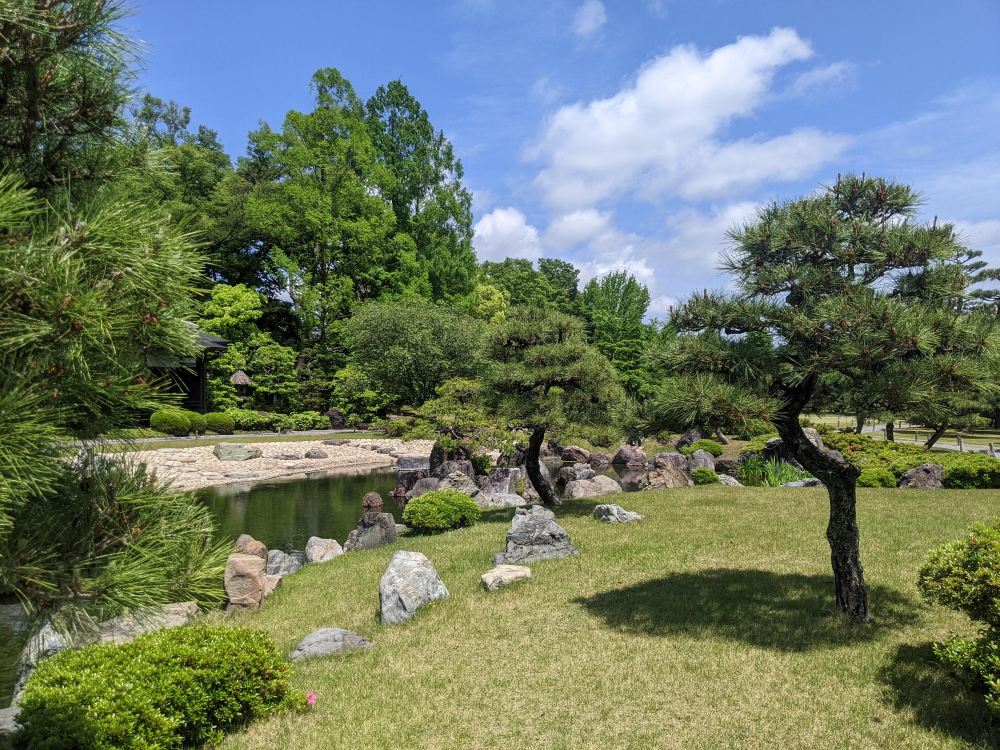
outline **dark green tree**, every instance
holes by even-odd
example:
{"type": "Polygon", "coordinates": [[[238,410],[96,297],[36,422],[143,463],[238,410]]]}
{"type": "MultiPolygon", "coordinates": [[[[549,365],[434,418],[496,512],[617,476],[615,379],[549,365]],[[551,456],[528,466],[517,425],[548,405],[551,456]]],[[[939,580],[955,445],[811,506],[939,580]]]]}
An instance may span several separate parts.
{"type": "Polygon", "coordinates": [[[507,258],[500,262],[485,261],[480,265],[480,278],[483,283],[495,286],[508,293],[511,306],[550,305],[558,295],[545,276],[534,268],[532,261],[525,259],[507,258]]]}
{"type": "Polygon", "coordinates": [[[599,279],[590,279],[579,298],[580,309],[588,324],[591,342],[613,363],[620,373],[624,387],[632,394],[648,396],[649,373],[646,368],[645,356],[650,333],[643,320],[650,303],[648,288],[625,271],[616,271],[599,279]]]}
{"type": "Polygon", "coordinates": [[[575,303],[579,295],[579,270],[569,262],[548,258],[540,258],[538,262],[539,273],[556,293],[551,302],[562,312],[573,314],[577,312],[575,303]]]}

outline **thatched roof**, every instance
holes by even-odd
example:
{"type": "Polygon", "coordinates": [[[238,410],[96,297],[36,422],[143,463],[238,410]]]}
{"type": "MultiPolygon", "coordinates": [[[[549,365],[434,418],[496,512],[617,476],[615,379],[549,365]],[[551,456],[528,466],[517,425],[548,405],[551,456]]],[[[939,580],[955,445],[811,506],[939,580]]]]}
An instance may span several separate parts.
{"type": "Polygon", "coordinates": [[[241,369],[237,369],[230,378],[231,383],[235,385],[251,385],[251,378],[241,369]]]}

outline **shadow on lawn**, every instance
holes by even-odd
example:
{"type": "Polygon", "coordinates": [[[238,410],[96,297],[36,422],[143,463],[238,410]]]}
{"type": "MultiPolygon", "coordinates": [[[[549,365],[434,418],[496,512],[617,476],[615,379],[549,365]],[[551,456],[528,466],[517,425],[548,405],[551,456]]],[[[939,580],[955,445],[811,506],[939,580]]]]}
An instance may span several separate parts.
{"type": "Polygon", "coordinates": [[[785,651],[802,651],[874,640],[889,630],[900,629],[916,620],[917,604],[897,591],[875,585],[868,590],[874,620],[870,626],[858,627],[850,624],[833,610],[833,584],[830,577],[822,575],[781,574],[763,570],[746,570],[721,568],[688,573],[676,573],[628,587],[610,590],[575,601],[604,620],[608,626],[642,634],[661,636],[672,634],[719,635],[755,646],[785,651]]]}
{"type": "Polygon", "coordinates": [[[912,712],[914,722],[927,729],[959,738],[977,747],[1000,748],[1000,728],[993,723],[983,695],[975,692],[949,674],[936,660],[930,642],[918,646],[903,644],[898,647],[890,662],[879,671],[879,678],[889,687],[887,703],[897,710],[912,712]]]}

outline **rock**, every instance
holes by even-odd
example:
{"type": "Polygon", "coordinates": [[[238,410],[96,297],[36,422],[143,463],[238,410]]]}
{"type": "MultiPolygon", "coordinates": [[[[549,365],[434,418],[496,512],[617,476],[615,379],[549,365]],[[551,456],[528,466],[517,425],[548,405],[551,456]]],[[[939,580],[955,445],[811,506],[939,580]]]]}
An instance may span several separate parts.
{"type": "Polygon", "coordinates": [[[268,551],[265,545],[247,534],[242,534],[237,540],[235,546],[235,551],[241,554],[256,556],[266,560],[268,555],[268,551]]]}
{"type": "Polygon", "coordinates": [[[429,459],[427,456],[401,455],[397,458],[396,466],[402,475],[403,472],[423,470],[429,474],[429,459]]]}
{"type": "Polygon", "coordinates": [[[508,507],[525,505],[528,501],[523,497],[515,493],[495,493],[486,499],[481,493],[475,497],[477,505],[481,508],[508,507]]]}
{"type": "Polygon", "coordinates": [[[305,550],[305,554],[307,563],[320,563],[327,562],[343,554],[343,550],[338,542],[334,539],[329,539],[312,536],[307,542],[305,550]]]}
{"type": "Polygon", "coordinates": [[[289,657],[290,661],[296,662],[309,658],[327,656],[337,653],[371,648],[374,643],[352,632],[339,628],[321,628],[303,638],[289,657]]]}
{"type": "Polygon", "coordinates": [[[932,463],[924,463],[913,468],[903,474],[899,480],[898,487],[916,489],[943,489],[943,465],[932,463]]]}
{"type": "Polygon", "coordinates": [[[705,439],[713,439],[712,434],[699,428],[694,428],[689,430],[685,433],[675,442],[675,446],[678,450],[698,441],[705,439]]]}
{"type": "Polygon", "coordinates": [[[258,458],[262,456],[262,452],[260,448],[254,445],[241,444],[237,443],[217,443],[213,449],[213,454],[221,461],[243,461],[258,458]]]}
{"type": "Polygon", "coordinates": [[[441,480],[432,477],[420,478],[415,482],[411,490],[405,496],[407,500],[411,500],[429,492],[438,490],[440,488],[441,480]]]}
{"type": "Polygon", "coordinates": [[[435,478],[442,479],[453,473],[459,472],[464,474],[475,482],[476,474],[473,464],[470,460],[448,460],[437,466],[429,475],[435,478]]]}
{"type": "Polygon", "coordinates": [[[648,465],[650,470],[644,490],[655,490],[679,488],[694,485],[687,472],[688,459],[679,453],[667,452],[654,455],[650,460],[648,465]]]}
{"type": "Polygon", "coordinates": [[[19,713],[19,708],[15,706],[11,706],[10,708],[0,709],[0,747],[6,747],[8,743],[21,728],[16,720],[19,713]]]}
{"type": "Polygon", "coordinates": [[[575,445],[571,445],[563,448],[560,455],[563,462],[589,462],[590,452],[580,447],[575,445]]]}
{"type": "Polygon", "coordinates": [[[643,520],[644,516],[634,512],[624,510],[622,507],[614,504],[603,504],[595,507],[594,512],[594,516],[597,520],[612,523],[622,523],[643,520]]]}
{"type": "Polygon", "coordinates": [[[719,483],[725,486],[736,487],[741,487],[743,486],[737,479],[730,475],[725,473],[720,473],[722,474],[717,474],[719,481],[719,483]]]}
{"type": "Polygon", "coordinates": [[[790,482],[779,485],[782,487],[826,487],[818,478],[806,478],[804,479],[790,482]]]}
{"type": "Polygon", "coordinates": [[[296,454],[278,454],[268,457],[275,460],[284,460],[288,461],[295,460],[301,460],[302,457],[296,454]]]}
{"type": "Polygon", "coordinates": [[[441,479],[437,489],[442,490],[453,490],[474,497],[479,494],[479,488],[475,481],[466,474],[459,471],[454,471],[441,479]]]}
{"type": "Polygon", "coordinates": [[[384,504],[380,494],[376,492],[370,492],[365,494],[363,499],[362,506],[365,512],[372,511],[377,511],[382,509],[384,504]]]}
{"type": "Polygon", "coordinates": [[[739,462],[737,459],[725,458],[715,458],[715,470],[719,473],[724,473],[734,477],[739,475],[739,462]]]}
{"type": "Polygon", "coordinates": [[[349,445],[351,441],[348,439],[328,439],[321,441],[321,444],[329,446],[340,446],[349,445]]]}
{"type": "Polygon", "coordinates": [[[565,467],[561,468],[557,476],[557,484],[563,484],[577,480],[584,480],[593,478],[596,474],[595,470],[587,463],[577,463],[570,467],[565,467]]]}
{"type": "Polygon", "coordinates": [[[459,446],[453,449],[445,450],[441,445],[435,444],[431,451],[428,464],[428,468],[431,476],[435,475],[435,469],[446,461],[457,460],[467,460],[471,459],[471,454],[465,447],[459,446]]]}
{"type": "Polygon", "coordinates": [[[646,462],[646,456],[640,447],[626,444],[620,447],[611,461],[612,465],[621,465],[635,467],[643,466],[646,462]]]}
{"type": "MultiPolygon", "coordinates": [[[[765,461],[772,460],[784,460],[801,469],[801,464],[796,461],[791,455],[783,441],[780,437],[770,438],[765,444],[765,448],[761,451],[760,458],[765,461]]],[[[809,441],[822,452],[826,450],[821,437],[817,431],[813,428],[805,427],[803,431],[809,441]]]]}
{"type": "Polygon", "coordinates": [[[280,576],[267,575],[265,560],[255,556],[233,553],[227,560],[224,578],[224,585],[229,602],[226,609],[229,611],[242,609],[255,610],[259,608],[267,596],[280,585],[280,576]]]}
{"type": "Polygon", "coordinates": [[[550,452],[553,456],[561,457],[563,447],[557,440],[553,439],[549,439],[547,442],[547,446],[550,452]]]}
{"type": "Polygon", "coordinates": [[[119,644],[131,641],[138,635],[157,630],[179,627],[187,624],[201,612],[196,601],[165,605],[152,611],[122,616],[101,623],[98,627],[97,643],[110,643],[119,644]]]}
{"type": "Polygon", "coordinates": [[[344,545],[344,552],[348,552],[365,549],[371,549],[395,542],[398,536],[395,527],[395,522],[392,514],[372,511],[363,514],[356,529],[352,530],[344,545]]]}
{"type": "Polygon", "coordinates": [[[225,474],[225,477],[232,479],[255,479],[260,478],[260,474],[258,473],[235,472],[225,474]]]}
{"type": "Polygon", "coordinates": [[[20,603],[0,605],[0,628],[5,628],[16,634],[22,633],[28,628],[29,618],[24,608],[20,603]]]}
{"type": "Polygon", "coordinates": [[[622,492],[622,488],[615,480],[603,475],[597,475],[590,479],[570,481],[566,486],[564,493],[565,499],[575,499],[601,496],[611,494],[617,494],[622,492]]]}
{"type": "Polygon", "coordinates": [[[678,452],[662,452],[654,455],[647,461],[647,468],[651,471],[671,467],[683,470],[687,469],[687,457],[678,452]]]}
{"type": "Polygon", "coordinates": [[[279,550],[271,550],[268,554],[266,566],[266,574],[281,576],[294,574],[300,569],[301,563],[293,556],[279,550]]]}
{"type": "Polygon", "coordinates": [[[79,648],[93,641],[94,634],[77,633],[72,636],[66,633],[61,632],[47,620],[39,630],[28,642],[20,654],[16,669],[16,677],[14,689],[14,702],[16,703],[31,674],[40,662],[66,649],[73,648],[79,648]]]}
{"type": "Polygon", "coordinates": [[[507,565],[498,565],[486,573],[481,576],[481,581],[486,591],[494,591],[513,583],[533,578],[531,568],[525,566],[507,565]]]}
{"type": "Polygon", "coordinates": [[[304,455],[304,459],[324,459],[328,458],[328,454],[324,451],[317,448],[313,448],[306,451],[304,455]]]}
{"type": "Polygon", "coordinates": [[[687,460],[687,466],[689,471],[702,467],[710,468],[714,470],[715,466],[715,460],[711,453],[703,450],[696,450],[687,460]]]}
{"type": "Polygon", "coordinates": [[[402,535],[410,531],[410,528],[403,524],[396,523],[395,528],[397,533],[397,537],[402,535]]]}
{"type": "Polygon", "coordinates": [[[486,475],[480,478],[479,486],[481,491],[477,496],[477,502],[491,505],[493,496],[497,494],[516,494],[517,486],[523,476],[523,471],[519,468],[498,467],[493,469],[486,475]]]}
{"type": "Polygon", "coordinates": [[[330,420],[330,429],[337,430],[342,430],[346,428],[346,420],[337,408],[334,407],[328,410],[325,414],[330,420]]]}
{"type": "Polygon", "coordinates": [[[423,469],[419,470],[410,470],[398,472],[398,477],[396,486],[389,494],[396,499],[405,498],[419,480],[427,477],[427,471],[423,469]]]}
{"type": "Polygon", "coordinates": [[[390,625],[406,621],[413,617],[419,609],[434,601],[449,598],[449,593],[434,566],[422,553],[406,551],[396,551],[380,581],[379,593],[381,620],[383,625],[390,625]]]}
{"type": "Polygon", "coordinates": [[[592,468],[596,470],[603,470],[611,465],[611,458],[608,454],[601,452],[591,452],[589,458],[589,462],[592,468]]]}
{"type": "Polygon", "coordinates": [[[835,460],[840,463],[846,463],[845,459],[842,453],[836,450],[832,449],[824,449],[824,453],[835,460]]]}
{"type": "Polygon", "coordinates": [[[579,554],[566,531],[555,522],[555,516],[553,512],[535,504],[531,509],[517,508],[506,538],[506,550],[495,555],[493,559],[494,566],[509,564],[529,563],[545,559],[555,559],[579,554]]]}

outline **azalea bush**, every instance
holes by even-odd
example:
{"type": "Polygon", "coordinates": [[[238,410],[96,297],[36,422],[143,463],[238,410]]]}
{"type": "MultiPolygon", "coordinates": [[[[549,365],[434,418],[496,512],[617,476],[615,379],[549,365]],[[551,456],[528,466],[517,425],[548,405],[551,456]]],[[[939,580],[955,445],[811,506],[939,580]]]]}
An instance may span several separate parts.
{"type": "Polygon", "coordinates": [[[719,478],[716,472],[712,469],[708,467],[697,467],[691,471],[691,478],[695,485],[707,485],[719,483],[719,478]]]}
{"type": "Polygon", "coordinates": [[[700,439],[680,448],[680,452],[686,456],[690,456],[698,450],[703,450],[716,458],[721,456],[724,450],[722,445],[715,441],[708,439],[700,439]]]}
{"type": "Polygon", "coordinates": [[[403,522],[419,533],[434,533],[473,525],[479,520],[481,513],[474,500],[467,495],[453,490],[440,490],[426,493],[409,501],[403,511],[403,522]]]}

